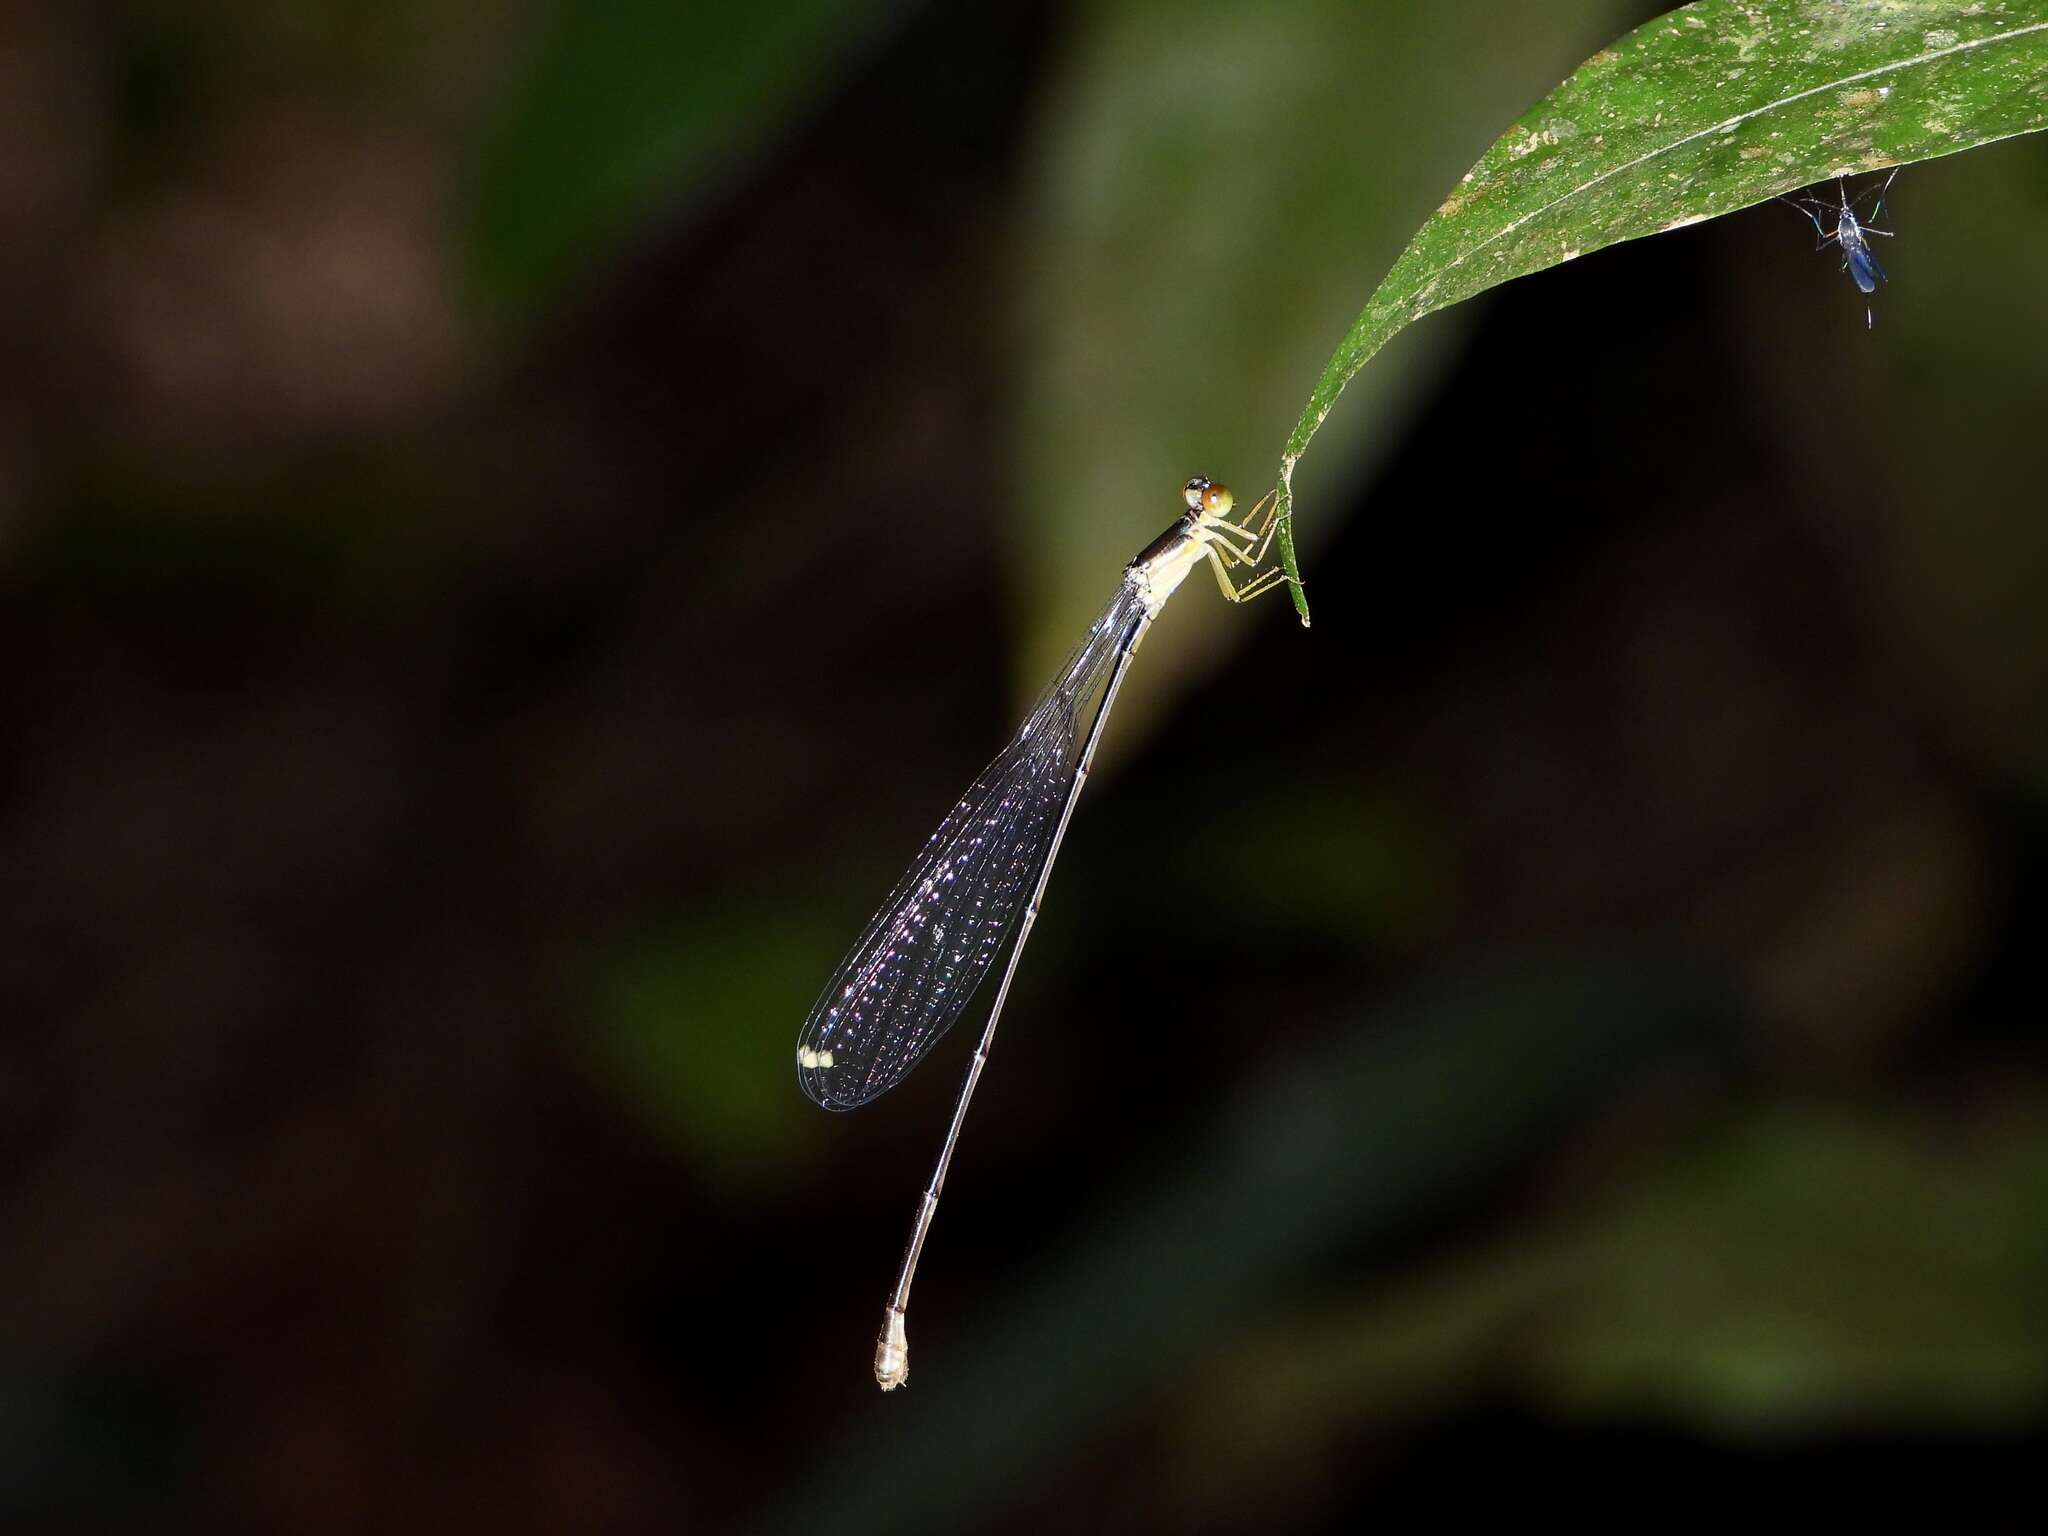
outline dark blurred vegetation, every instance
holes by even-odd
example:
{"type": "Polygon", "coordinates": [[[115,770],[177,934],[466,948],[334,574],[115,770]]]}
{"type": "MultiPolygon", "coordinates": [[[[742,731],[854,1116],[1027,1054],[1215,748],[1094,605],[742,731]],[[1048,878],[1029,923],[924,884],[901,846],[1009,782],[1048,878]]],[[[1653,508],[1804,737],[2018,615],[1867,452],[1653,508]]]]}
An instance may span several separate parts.
{"type": "Polygon", "coordinates": [[[1317,628],[1188,588],[1141,655],[1058,874],[920,1278],[911,1387],[884,1400],[866,1376],[870,1336],[966,1047],[856,1117],[826,1117],[798,1096],[789,1058],[810,995],[941,810],[1010,729],[1022,678],[1066,644],[1196,471],[1258,487],[1323,356],[1414,226],[1511,118],[1644,6],[941,6],[548,8],[537,2],[23,4],[0,19],[0,596],[7,751],[0,758],[0,1510],[12,1530],[1282,1529],[1625,1498],[1633,1511],[1876,1510],[1925,1492],[1958,1524],[2002,1524],[2033,1495],[2048,1369],[2048,1074],[2038,936],[2048,904],[2047,158],[2026,138],[1902,174],[1876,328],[1795,212],[1775,206],[1581,260],[1418,326],[1361,376],[1299,483],[1317,628]]]}

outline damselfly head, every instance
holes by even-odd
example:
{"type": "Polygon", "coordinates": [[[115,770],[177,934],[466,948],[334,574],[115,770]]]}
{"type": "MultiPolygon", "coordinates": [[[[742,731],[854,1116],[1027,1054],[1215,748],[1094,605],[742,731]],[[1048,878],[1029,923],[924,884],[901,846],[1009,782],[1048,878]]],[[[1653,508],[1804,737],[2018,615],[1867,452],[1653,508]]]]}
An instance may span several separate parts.
{"type": "Polygon", "coordinates": [[[1227,487],[1200,476],[1188,481],[1184,487],[1184,497],[1190,509],[1200,515],[1213,518],[1227,517],[1234,506],[1234,496],[1227,487]]]}

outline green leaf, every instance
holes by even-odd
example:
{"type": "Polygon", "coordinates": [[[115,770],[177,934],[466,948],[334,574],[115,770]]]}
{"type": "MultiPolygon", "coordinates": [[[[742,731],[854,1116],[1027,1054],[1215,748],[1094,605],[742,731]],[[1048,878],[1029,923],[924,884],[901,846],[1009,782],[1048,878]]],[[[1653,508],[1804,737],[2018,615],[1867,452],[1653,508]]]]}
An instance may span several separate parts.
{"type": "MultiPolygon", "coordinates": [[[[1520,119],[1464,177],[1411,241],[1329,360],[1289,439],[1279,470],[1281,562],[1299,579],[1292,527],[1292,472],[1344,387],[1391,336],[1421,317],[1496,285],[1618,242],[1701,221],[1829,177],[1929,159],[2048,126],[2048,0],[1868,0],[1700,0],[1654,20],[1598,53],[1520,119]]],[[[1305,624],[1309,614],[1298,585],[1292,588],[1305,624]]]]}
{"type": "Polygon", "coordinates": [[[468,228],[471,288],[488,313],[500,321],[515,319],[555,296],[656,209],[679,210],[739,176],[773,131],[833,81],[902,7],[898,0],[785,0],[764,6],[749,0],[608,0],[601,4],[558,3],[483,150],[475,175],[468,228]]]}

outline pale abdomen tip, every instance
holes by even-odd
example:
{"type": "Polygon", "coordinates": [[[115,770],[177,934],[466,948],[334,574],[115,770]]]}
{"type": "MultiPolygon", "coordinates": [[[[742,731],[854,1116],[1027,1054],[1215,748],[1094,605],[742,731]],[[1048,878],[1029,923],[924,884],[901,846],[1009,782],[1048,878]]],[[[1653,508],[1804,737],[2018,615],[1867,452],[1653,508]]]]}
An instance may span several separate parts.
{"type": "Polygon", "coordinates": [[[904,1315],[893,1307],[885,1311],[884,1326],[877,1343],[874,1360],[874,1371],[878,1385],[885,1391],[893,1390],[908,1378],[908,1349],[904,1315]]]}

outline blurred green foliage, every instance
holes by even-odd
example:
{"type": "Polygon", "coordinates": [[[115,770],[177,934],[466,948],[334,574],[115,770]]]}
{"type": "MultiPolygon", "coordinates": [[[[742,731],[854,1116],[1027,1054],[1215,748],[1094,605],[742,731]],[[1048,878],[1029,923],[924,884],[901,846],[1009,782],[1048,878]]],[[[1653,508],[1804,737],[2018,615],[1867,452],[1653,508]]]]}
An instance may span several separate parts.
{"type": "Polygon", "coordinates": [[[1368,1297],[1346,1298],[1247,1336],[1224,1368],[1232,1389],[1205,1396],[1186,1421],[1191,1467],[1253,1466],[1270,1457],[1281,1464],[1360,1421],[1442,1413],[1464,1395],[1507,1385],[1569,1418],[1664,1417],[1735,1435],[1809,1433],[1832,1426],[1936,1421],[2001,1432],[2024,1431],[2048,1394],[2048,1330],[2031,1301],[2048,1279],[2048,1106],[2023,1100],[1999,1105],[1988,1128],[1968,1141],[1908,1116],[1811,1101],[1777,1103],[1661,1151],[1647,1147],[1594,1209],[1545,1212],[1503,1238],[1422,1267],[1368,1297]]]}
{"type": "Polygon", "coordinates": [[[815,977],[828,973],[845,937],[820,925],[807,910],[737,908],[629,944],[617,943],[591,958],[573,1015],[581,1022],[573,1044],[600,1086],[652,1136],[730,1196],[751,1193],[783,1181],[802,1146],[821,1137],[828,1127],[792,1091],[788,1022],[809,1007],[815,977]]]}
{"type": "Polygon", "coordinates": [[[776,135],[790,132],[814,105],[821,90],[857,60],[905,5],[902,0],[787,0],[766,6],[741,0],[611,0],[610,4],[556,4],[481,153],[475,173],[469,244],[471,286],[486,315],[518,335],[541,305],[556,302],[651,219],[674,220],[714,190],[734,186],[776,135]]]}
{"type": "MultiPolygon", "coordinates": [[[[1312,935],[1350,946],[1406,951],[1441,936],[1462,893],[1449,842],[1416,802],[1358,780],[1318,781],[1305,777],[1280,790],[1250,789],[1233,805],[1233,816],[1214,841],[1172,836],[1172,813],[1146,817],[1160,826],[1161,868],[1197,908],[1241,913],[1237,921],[1264,933],[1299,940],[1312,935]]],[[[1194,818],[1184,810],[1179,826],[1194,818]]]]}

